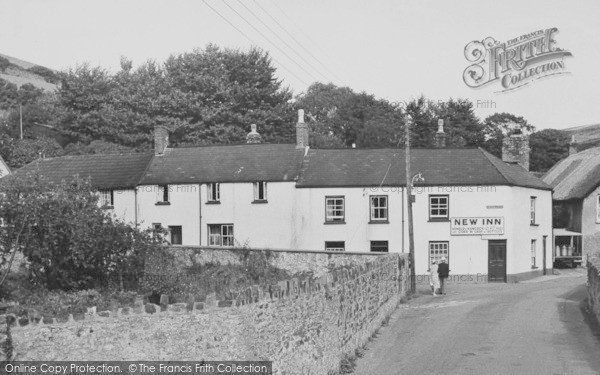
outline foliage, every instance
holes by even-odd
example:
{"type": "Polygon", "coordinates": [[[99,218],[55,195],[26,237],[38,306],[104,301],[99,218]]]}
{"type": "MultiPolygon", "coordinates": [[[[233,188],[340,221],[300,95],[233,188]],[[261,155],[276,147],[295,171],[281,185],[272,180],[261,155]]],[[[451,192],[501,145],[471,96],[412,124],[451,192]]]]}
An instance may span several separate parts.
{"type": "Polygon", "coordinates": [[[14,84],[5,80],[0,78],[0,109],[5,110],[14,108],[18,102],[18,87],[14,84]]]}
{"type": "Polygon", "coordinates": [[[0,228],[0,254],[3,264],[10,263],[17,252],[21,252],[29,263],[28,273],[33,283],[52,289],[77,290],[116,284],[125,287],[125,276],[139,274],[142,268],[145,252],[157,244],[151,235],[127,224],[114,220],[98,207],[98,197],[90,187],[89,182],[76,179],[68,183],[52,184],[36,173],[21,173],[2,180],[4,192],[0,197],[0,217],[4,218],[6,225],[0,228]]]}
{"type": "Polygon", "coordinates": [[[0,71],[5,72],[6,68],[7,68],[11,65],[10,61],[6,58],[2,56],[0,56],[0,71]]]}
{"type": "Polygon", "coordinates": [[[535,127],[529,124],[523,117],[508,113],[496,113],[489,116],[484,120],[484,128],[483,130],[485,138],[484,148],[492,154],[498,157],[502,157],[502,144],[503,138],[516,129],[520,129],[524,133],[530,133],[535,131],[535,127]]]}
{"type": "Polygon", "coordinates": [[[569,211],[567,206],[563,203],[558,202],[554,202],[552,208],[553,228],[569,228],[569,211]]]}
{"type": "Polygon", "coordinates": [[[546,172],[559,161],[569,155],[569,137],[567,133],[563,131],[551,129],[547,129],[531,134],[530,139],[530,167],[531,171],[546,172]]]}
{"type": "Polygon", "coordinates": [[[30,72],[40,76],[44,78],[45,81],[50,83],[55,84],[59,83],[60,81],[59,75],[52,70],[42,66],[37,65],[26,69],[30,72]]]}
{"type": "Polygon", "coordinates": [[[296,107],[305,110],[310,131],[311,146],[318,148],[327,147],[351,146],[355,144],[360,148],[379,147],[396,147],[400,141],[403,121],[402,114],[399,108],[384,100],[378,99],[366,93],[356,93],[348,87],[338,87],[332,84],[315,83],[310,86],[305,94],[297,97],[296,107]]]}
{"type": "Polygon", "coordinates": [[[73,155],[96,154],[105,154],[128,153],[135,151],[131,148],[117,144],[100,140],[95,140],[87,144],[79,142],[75,143],[71,143],[66,146],[64,150],[64,155],[73,155]]]}
{"type": "Polygon", "coordinates": [[[156,124],[166,125],[172,131],[171,144],[184,145],[214,143],[239,143],[244,141],[251,123],[256,123],[266,142],[283,142],[292,140],[293,130],[293,111],[290,103],[291,92],[275,78],[275,70],[268,54],[256,49],[246,51],[223,49],[210,45],[203,50],[172,56],[161,66],[151,60],[134,70],[131,62],[123,58],[120,71],[113,75],[100,68],[83,65],[62,75],[62,83],[59,93],[60,101],[66,112],[55,123],[81,142],[88,143],[92,140],[101,140],[139,149],[150,148],[152,141],[152,131],[156,124]]]}
{"type": "MultiPolygon", "coordinates": [[[[15,168],[18,168],[42,157],[52,157],[62,155],[63,151],[62,147],[54,140],[49,138],[31,139],[26,138],[21,140],[19,139],[10,141],[10,148],[6,154],[6,158],[5,159],[8,165],[15,168]]],[[[1,153],[4,150],[0,150],[1,153]]]]}

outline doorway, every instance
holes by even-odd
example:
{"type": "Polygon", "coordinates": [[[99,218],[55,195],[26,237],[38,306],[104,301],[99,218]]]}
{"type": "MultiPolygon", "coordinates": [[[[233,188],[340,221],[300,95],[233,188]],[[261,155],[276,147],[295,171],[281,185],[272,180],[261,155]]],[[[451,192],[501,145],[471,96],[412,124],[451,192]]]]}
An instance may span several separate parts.
{"type": "Polygon", "coordinates": [[[488,240],[488,282],[506,282],[506,240],[488,240]]]}

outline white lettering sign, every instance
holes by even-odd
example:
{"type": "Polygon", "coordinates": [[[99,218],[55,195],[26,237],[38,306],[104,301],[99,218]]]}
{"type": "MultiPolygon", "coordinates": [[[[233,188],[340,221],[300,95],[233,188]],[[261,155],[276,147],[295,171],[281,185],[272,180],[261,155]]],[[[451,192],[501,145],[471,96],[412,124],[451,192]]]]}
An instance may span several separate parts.
{"type": "Polygon", "coordinates": [[[504,217],[458,217],[458,218],[450,218],[451,226],[450,225],[451,235],[499,235],[504,234],[504,217]]]}

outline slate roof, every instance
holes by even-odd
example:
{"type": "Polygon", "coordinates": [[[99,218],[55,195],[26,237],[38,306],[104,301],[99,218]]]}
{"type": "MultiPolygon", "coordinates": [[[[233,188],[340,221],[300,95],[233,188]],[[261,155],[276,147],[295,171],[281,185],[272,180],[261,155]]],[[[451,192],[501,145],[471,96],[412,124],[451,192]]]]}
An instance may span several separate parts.
{"type": "MultiPolygon", "coordinates": [[[[421,186],[452,185],[458,186],[477,185],[499,185],[520,186],[548,190],[552,188],[517,164],[507,164],[482,149],[476,148],[445,148],[441,149],[411,149],[411,174],[421,173],[425,181],[417,184],[421,186]]],[[[311,150],[305,159],[297,187],[321,187],[402,186],[406,186],[405,169],[405,151],[401,149],[345,149],[341,150],[311,150]]]]}
{"type": "Polygon", "coordinates": [[[133,153],[129,154],[100,154],[57,157],[37,160],[19,169],[17,173],[21,173],[38,170],[40,174],[54,183],[67,182],[78,176],[82,178],[91,178],[92,185],[98,189],[132,188],[137,185],[152,158],[153,153],[133,153]]]}
{"type": "Polygon", "coordinates": [[[577,199],[583,199],[600,185],[600,147],[596,147],[574,154],[570,155],[556,164],[544,175],[543,180],[552,186],[554,190],[553,200],[562,201],[577,199]]]}
{"type": "MultiPolygon", "coordinates": [[[[310,149],[306,155],[304,149],[298,149],[292,144],[241,144],[243,145],[211,146],[167,149],[164,155],[156,156],[150,153],[69,156],[38,160],[20,169],[18,173],[37,169],[52,181],[70,180],[74,176],[91,177],[93,186],[99,189],[131,188],[140,185],[203,183],[214,182],[295,181],[298,188],[320,187],[405,186],[405,150],[398,149],[310,149]]],[[[520,186],[550,190],[551,187],[516,164],[507,164],[482,149],[472,148],[445,148],[441,149],[411,149],[411,174],[422,173],[425,181],[419,182],[419,186],[448,185],[462,186],[473,185],[497,185],[520,186]]]]}
{"type": "Polygon", "coordinates": [[[292,144],[241,144],[243,145],[211,146],[167,149],[164,155],[154,157],[147,171],[140,182],[141,185],[158,184],[175,184],[216,182],[295,181],[298,176],[304,153],[304,149],[298,149],[292,144]]]}

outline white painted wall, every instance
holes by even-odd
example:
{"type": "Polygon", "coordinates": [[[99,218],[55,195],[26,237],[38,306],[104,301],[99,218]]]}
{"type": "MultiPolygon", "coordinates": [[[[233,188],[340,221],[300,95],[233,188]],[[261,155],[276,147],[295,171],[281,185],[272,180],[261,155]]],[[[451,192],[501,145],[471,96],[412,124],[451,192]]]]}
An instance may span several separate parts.
{"type": "Polygon", "coordinates": [[[427,273],[429,258],[429,241],[449,241],[449,261],[451,273],[469,275],[488,274],[488,239],[507,239],[507,275],[531,271],[531,239],[537,239],[538,263],[542,269],[542,236],[547,235],[547,248],[548,254],[547,267],[552,268],[551,249],[552,245],[551,228],[551,193],[547,191],[517,187],[501,186],[478,187],[474,186],[435,186],[415,189],[416,201],[413,206],[415,241],[416,273],[421,274],[427,273]],[[505,235],[486,236],[476,235],[450,235],[450,221],[439,222],[429,221],[429,195],[449,195],[449,217],[505,217],[505,235]],[[537,210],[538,226],[530,226],[529,219],[530,196],[537,196],[537,210]],[[502,208],[488,208],[488,206],[502,206],[502,208]]]}
{"type": "Polygon", "coordinates": [[[236,242],[236,246],[245,246],[260,248],[293,248],[293,223],[292,218],[294,214],[295,182],[267,182],[267,203],[253,203],[254,199],[253,183],[220,183],[220,204],[207,204],[207,185],[203,184],[200,189],[202,199],[201,210],[202,220],[200,241],[203,246],[208,245],[208,224],[234,224],[234,235],[236,242]]]}
{"type": "Polygon", "coordinates": [[[106,209],[106,212],[110,213],[113,217],[128,224],[135,225],[136,215],[135,189],[128,189],[126,190],[114,190],[113,194],[113,198],[114,208],[110,208],[106,209]]]}
{"type": "Polygon", "coordinates": [[[200,204],[200,187],[196,184],[182,184],[180,185],[169,185],[169,205],[157,205],[158,197],[157,192],[159,188],[157,185],[145,185],[137,187],[138,215],[138,223],[141,228],[152,228],[152,223],[160,223],[164,229],[170,226],[182,226],[182,245],[198,245],[200,242],[199,232],[200,224],[199,208],[200,204]]]}
{"type": "Polygon", "coordinates": [[[391,188],[382,187],[378,188],[364,187],[366,188],[296,188],[296,205],[292,218],[295,222],[294,240],[291,248],[315,250],[324,250],[325,241],[345,241],[345,251],[364,252],[370,252],[370,241],[388,241],[390,252],[402,252],[402,205],[402,189],[397,187],[391,188]],[[325,196],[345,196],[345,224],[325,224],[325,196]],[[370,224],[370,195],[388,195],[389,224],[370,224]]]}

